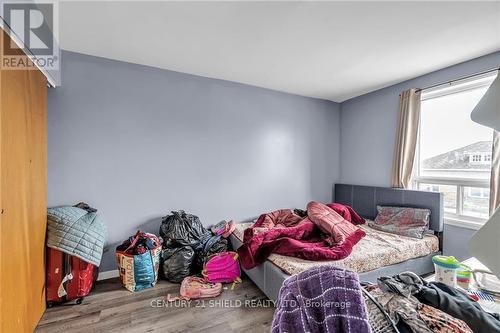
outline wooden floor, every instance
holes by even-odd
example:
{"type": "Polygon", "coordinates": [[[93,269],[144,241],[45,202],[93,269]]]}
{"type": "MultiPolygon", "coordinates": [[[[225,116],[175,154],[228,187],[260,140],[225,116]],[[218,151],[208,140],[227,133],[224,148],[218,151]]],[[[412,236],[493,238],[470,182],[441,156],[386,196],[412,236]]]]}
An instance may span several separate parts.
{"type": "Polygon", "coordinates": [[[98,282],[90,295],[86,297],[81,305],[64,305],[51,308],[46,311],[39,323],[36,332],[174,332],[269,332],[274,311],[273,305],[257,287],[250,280],[246,279],[233,290],[226,288],[219,297],[202,301],[192,300],[190,304],[167,303],[165,298],[167,294],[178,295],[179,285],[167,282],[161,281],[153,288],[134,293],[128,291],[122,287],[118,279],[111,279],[98,282]]]}

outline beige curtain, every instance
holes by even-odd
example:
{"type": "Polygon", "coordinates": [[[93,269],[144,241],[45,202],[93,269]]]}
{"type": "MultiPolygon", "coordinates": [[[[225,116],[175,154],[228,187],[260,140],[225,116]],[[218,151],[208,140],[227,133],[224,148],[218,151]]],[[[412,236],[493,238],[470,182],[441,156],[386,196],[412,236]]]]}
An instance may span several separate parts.
{"type": "Polygon", "coordinates": [[[490,189],[490,216],[500,205],[500,132],[494,130],[492,158],[491,160],[492,166],[491,172],[490,189]]]}
{"type": "Polygon", "coordinates": [[[400,96],[399,113],[399,117],[396,137],[396,141],[391,181],[392,187],[405,188],[409,189],[414,162],[416,150],[419,124],[420,120],[421,98],[421,91],[418,89],[411,89],[403,92],[400,96]]]}

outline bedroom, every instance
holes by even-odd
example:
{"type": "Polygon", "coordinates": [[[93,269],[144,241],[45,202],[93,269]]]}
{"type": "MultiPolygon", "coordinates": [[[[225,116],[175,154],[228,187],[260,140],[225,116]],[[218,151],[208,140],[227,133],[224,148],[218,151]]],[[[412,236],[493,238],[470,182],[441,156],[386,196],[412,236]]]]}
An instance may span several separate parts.
{"type": "MultiPolygon", "coordinates": [[[[1,328],[1,332],[110,331],[291,331],[279,326],[279,292],[285,279],[325,267],[350,273],[358,281],[378,284],[379,278],[411,271],[431,281],[440,271],[433,258],[453,257],[475,269],[485,267],[500,275],[498,214],[493,214],[500,200],[500,147],[493,129],[499,130],[500,2],[297,2],[43,1],[3,1],[2,5],[1,136],[1,328]],[[224,283],[218,297],[166,300],[180,295],[180,282],[188,276],[200,276],[212,253],[237,251],[242,283],[224,283]],[[151,255],[146,277],[154,280],[142,291],[133,275],[120,280],[119,273],[130,273],[116,261],[128,257],[121,245],[140,230],[163,238],[160,248],[150,249],[145,234],[133,248],[151,255]],[[81,242],[63,251],[59,221],[67,228],[78,226],[81,238],[95,247],[90,251],[80,250],[81,242]],[[87,268],[86,291],[76,298],[69,287],[81,283],[68,277],[68,265],[60,258],[72,258],[83,267],[69,269],[77,277],[87,268]],[[39,65],[13,67],[12,59],[28,59],[39,65]],[[68,211],[82,216],[74,226],[70,220],[68,211]],[[395,217],[399,215],[411,216],[411,225],[395,217]],[[172,214],[182,210],[197,217],[172,214]],[[51,53],[44,53],[40,43],[50,47],[51,53]]],[[[481,299],[473,305],[488,303],[498,314],[498,295],[478,287],[471,272],[459,270],[469,277],[471,290],[485,297],[492,294],[493,301],[481,299]]],[[[359,307],[369,323],[367,300],[359,307]]],[[[367,290],[357,282],[355,290],[367,290]]]]}

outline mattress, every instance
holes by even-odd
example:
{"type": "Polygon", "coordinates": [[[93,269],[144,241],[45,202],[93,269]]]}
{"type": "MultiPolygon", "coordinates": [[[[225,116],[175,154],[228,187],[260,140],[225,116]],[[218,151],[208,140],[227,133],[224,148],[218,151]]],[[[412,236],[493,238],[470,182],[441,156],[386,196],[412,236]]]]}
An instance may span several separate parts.
{"type": "MultiPolygon", "coordinates": [[[[300,273],[314,266],[323,265],[332,265],[359,273],[371,271],[379,268],[396,264],[415,258],[423,257],[439,251],[439,239],[433,235],[425,235],[423,239],[419,239],[397,235],[376,230],[371,228],[366,224],[358,226],[365,231],[366,235],[359,243],[355,245],[350,256],[342,260],[326,261],[312,261],[276,254],[271,254],[267,259],[287,274],[291,275],[300,273]]],[[[243,236],[243,231],[254,223],[242,223],[236,224],[236,228],[233,235],[242,242],[243,236]]]]}

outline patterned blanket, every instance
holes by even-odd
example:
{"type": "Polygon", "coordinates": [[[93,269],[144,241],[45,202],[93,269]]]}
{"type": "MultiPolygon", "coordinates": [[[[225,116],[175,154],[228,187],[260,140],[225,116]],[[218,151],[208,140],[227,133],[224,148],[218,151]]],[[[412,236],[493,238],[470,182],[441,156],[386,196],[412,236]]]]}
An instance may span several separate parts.
{"type": "Polygon", "coordinates": [[[272,325],[272,332],[348,332],[357,333],[372,332],[368,319],[368,314],[357,275],[358,274],[331,266],[319,266],[288,278],[281,287],[272,325]]]}
{"type": "Polygon", "coordinates": [[[77,257],[85,261],[93,264],[99,266],[102,255],[106,237],[106,227],[98,216],[95,211],[90,212],[80,208],[68,206],[49,208],[47,212],[48,217],[47,232],[47,246],[77,257]]]}

